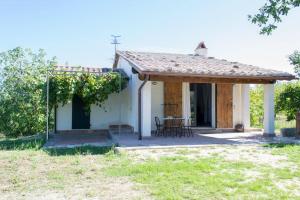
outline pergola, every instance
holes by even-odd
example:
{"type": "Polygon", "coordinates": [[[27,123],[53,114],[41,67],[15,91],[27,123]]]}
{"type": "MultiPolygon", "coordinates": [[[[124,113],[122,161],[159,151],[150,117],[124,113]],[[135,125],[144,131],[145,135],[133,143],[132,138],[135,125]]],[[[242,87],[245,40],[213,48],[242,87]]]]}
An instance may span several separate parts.
{"type": "MultiPolygon", "coordinates": [[[[121,76],[119,77],[125,77],[128,78],[127,74],[122,70],[120,69],[103,68],[91,67],[71,66],[55,66],[52,70],[47,70],[46,79],[47,89],[46,105],[47,109],[46,114],[47,114],[46,125],[46,140],[50,139],[49,138],[49,111],[50,113],[49,106],[49,95],[51,91],[49,89],[49,81],[50,77],[57,76],[72,76],[82,74],[94,74],[100,76],[102,76],[110,72],[115,72],[120,74],[121,76]]],[[[119,91],[121,91],[121,78],[120,78],[119,85],[119,91]]],[[[120,112],[120,117],[118,118],[121,118],[121,114],[120,112]]]]}

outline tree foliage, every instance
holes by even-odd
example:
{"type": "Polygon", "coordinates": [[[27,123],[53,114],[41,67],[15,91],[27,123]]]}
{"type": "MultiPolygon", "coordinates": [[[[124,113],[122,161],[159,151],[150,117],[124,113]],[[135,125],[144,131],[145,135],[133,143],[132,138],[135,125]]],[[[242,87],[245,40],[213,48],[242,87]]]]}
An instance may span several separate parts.
{"type": "Polygon", "coordinates": [[[298,75],[296,76],[300,77],[300,51],[294,51],[293,54],[292,53],[289,57],[290,64],[294,66],[294,72],[298,75]]]}
{"type": "Polygon", "coordinates": [[[300,111],[300,83],[298,80],[297,82],[289,83],[290,84],[285,84],[284,87],[276,99],[276,104],[275,108],[276,112],[282,112],[287,116],[287,120],[289,121],[295,119],[296,115],[296,112],[300,111]]]}
{"type": "Polygon", "coordinates": [[[46,77],[46,70],[55,64],[55,58],[47,60],[44,50],[39,50],[36,54],[29,49],[25,49],[18,47],[16,48],[0,54],[0,128],[0,132],[8,136],[13,136],[28,135],[43,132],[45,128],[45,118],[46,108],[43,102],[42,96],[43,98],[44,85],[46,77]]]}
{"type": "MultiPolygon", "coordinates": [[[[264,112],[264,90],[262,85],[255,85],[257,86],[251,88],[250,91],[250,118],[251,126],[256,127],[262,127],[264,112]]],[[[277,83],[275,86],[275,115],[284,114],[287,116],[287,110],[288,110],[292,108],[287,109],[287,107],[282,107],[287,103],[285,97],[289,94],[290,96],[293,92],[298,94],[294,94],[295,96],[300,95],[300,94],[295,91],[293,91],[290,95],[290,93],[287,88],[290,88],[289,84],[296,84],[294,83],[277,83]],[[286,95],[281,95],[284,94],[286,95]]],[[[296,119],[294,117],[292,118],[288,118],[288,120],[296,119]]],[[[296,104],[298,103],[294,103],[294,105],[296,104]]],[[[294,99],[291,100],[294,101],[294,99]]],[[[295,88],[297,87],[292,87],[295,88]]],[[[292,110],[291,113],[293,112],[292,110]]]]}
{"type": "MultiPolygon", "coordinates": [[[[29,49],[25,49],[18,47],[0,54],[0,132],[8,136],[14,137],[24,135],[29,135],[44,132],[46,124],[46,78],[47,70],[53,70],[56,63],[55,58],[50,59],[46,59],[46,55],[44,51],[40,49],[36,54],[29,49]]],[[[49,96],[50,110],[60,103],[65,104],[72,100],[73,95],[78,95],[84,102],[87,106],[89,112],[89,105],[94,104],[102,106],[103,102],[108,99],[109,94],[117,92],[125,88],[127,84],[127,80],[121,76],[119,72],[110,72],[102,76],[98,76],[94,74],[83,73],[70,75],[63,74],[50,77],[49,84],[49,96]]]]}
{"type": "Polygon", "coordinates": [[[248,17],[251,22],[258,25],[260,28],[260,33],[263,34],[267,34],[267,35],[271,34],[273,30],[277,29],[277,24],[281,22],[282,20],[282,16],[286,16],[289,12],[292,9],[300,6],[300,0],[269,0],[259,9],[259,13],[254,15],[249,15],[248,17]]]}
{"type": "Polygon", "coordinates": [[[122,77],[120,73],[116,72],[109,72],[105,74],[100,76],[93,74],[84,73],[69,75],[71,74],[63,74],[54,76],[50,78],[49,98],[50,108],[57,106],[60,102],[63,105],[71,101],[73,96],[76,95],[80,97],[86,106],[88,112],[90,108],[90,105],[95,104],[101,107],[108,98],[110,94],[119,92],[127,86],[127,82],[126,78],[122,77]]]}
{"type": "Polygon", "coordinates": [[[263,103],[264,105],[263,98],[263,87],[260,85],[256,86],[258,87],[252,88],[250,90],[250,122],[252,127],[260,127],[262,126],[262,122],[264,113],[263,103]]]}

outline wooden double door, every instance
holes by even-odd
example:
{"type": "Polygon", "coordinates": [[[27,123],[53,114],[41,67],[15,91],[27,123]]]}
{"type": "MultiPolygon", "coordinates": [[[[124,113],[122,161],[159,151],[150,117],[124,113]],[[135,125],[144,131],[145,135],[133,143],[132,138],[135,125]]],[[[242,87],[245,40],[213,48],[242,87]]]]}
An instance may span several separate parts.
{"type": "MultiPolygon", "coordinates": [[[[202,85],[210,89],[207,91],[211,91],[211,95],[208,97],[206,93],[207,99],[212,102],[206,104],[211,108],[205,108],[202,113],[205,116],[215,117],[216,125],[217,128],[233,128],[233,84],[216,84],[215,90],[211,89],[211,86],[207,87],[207,84],[202,85]],[[215,91],[215,102],[212,101],[212,93],[214,91],[215,91]],[[212,115],[212,107],[215,106],[215,115],[212,115]]],[[[164,116],[182,116],[182,82],[164,82],[164,116]]],[[[201,126],[201,116],[199,114],[199,119],[195,126],[201,126]]],[[[209,119],[211,120],[205,121],[204,125],[210,125],[213,119],[209,119]]],[[[191,103],[195,100],[195,96],[191,95],[191,103]]],[[[199,91],[201,92],[202,90],[197,89],[191,92],[199,91]]],[[[193,85],[189,85],[195,88],[195,84],[193,85]]],[[[197,106],[200,108],[202,106],[197,106]]]]}
{"type": "Polygon", "coordinates": [[[216,87],[216,122],[217,128],[233,128],[233,84],[217,84],[216,87]]]}

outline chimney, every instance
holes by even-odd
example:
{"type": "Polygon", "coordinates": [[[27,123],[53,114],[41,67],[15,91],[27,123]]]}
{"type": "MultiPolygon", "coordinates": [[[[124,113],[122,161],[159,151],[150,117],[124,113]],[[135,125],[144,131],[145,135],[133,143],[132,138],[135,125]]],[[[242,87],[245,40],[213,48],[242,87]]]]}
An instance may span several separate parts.
{"type": "Polygon", "coordinates": [[[207,56],[207,52],[208,48],[207,50],[206,46],[203,41],[201,42],[200,42],[195,50],[195,54],[193,55],[198,56],[202,56],[206,57],[207,56]]]}

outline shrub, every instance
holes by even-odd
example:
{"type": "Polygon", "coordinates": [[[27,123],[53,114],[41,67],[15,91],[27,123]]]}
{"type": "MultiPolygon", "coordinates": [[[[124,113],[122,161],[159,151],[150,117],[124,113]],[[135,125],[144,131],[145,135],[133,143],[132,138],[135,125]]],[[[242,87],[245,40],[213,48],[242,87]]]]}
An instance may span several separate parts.
{"type": "Polygon", "coordinates": [[[46,75],[46,70],[55,64],[55,58],[48,60],[47,61],[45,51],[39,50],[36,54],[29,49],[23,49],[18,47],[16,48],[0,54],[0,132],[7,136],[14,137],[25,135],[29,135],[44,132],[46,119],[45,115],[46,113],[46,107],[43,103],[42,97],[46,75]]]}

